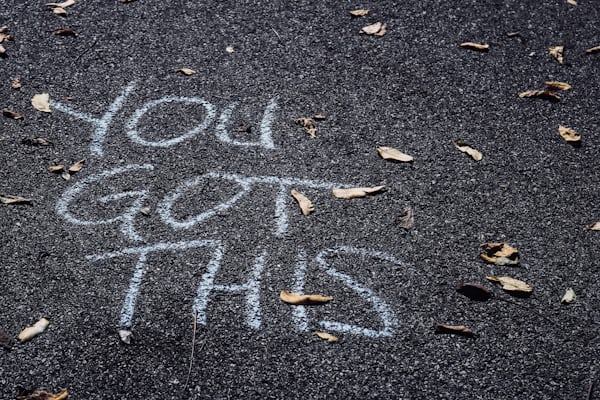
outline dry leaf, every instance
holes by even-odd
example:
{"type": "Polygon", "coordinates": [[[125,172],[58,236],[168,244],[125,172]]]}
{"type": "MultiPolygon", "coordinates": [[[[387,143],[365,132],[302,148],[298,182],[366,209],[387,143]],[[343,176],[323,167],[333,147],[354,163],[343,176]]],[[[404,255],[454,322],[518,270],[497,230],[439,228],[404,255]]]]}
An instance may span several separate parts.
{"type": "Polygon", "coordinates": [[[6,49],[0,44],[0,55],[2,55],[6,53],[6,49]]]}
{"type": "Polygon", "coordinates": [[[188,68],[180,68],[176,70],[176,72],[180,72],[184,74],[185,75],[189,76],[197,73],[196,71],[188,68]]]}
{"type": "Polygon", "coordinates": [[[64,27],[62,28],[55,29],[52,33],[53,35],[62,36],[70,36],[75,37],[79,35],[76,32],[69,28],[64,27]]]}
{"type": "Polygon", "coordinates": [[[492,293],[489,289],[482,285],[478,283],[468,283],[458,282],[456,285],[456,291],[473,300],[480,301],[486,301],[492,297],[492,293]]]}
{"type": "Polygon", "coordinates": [[[225,50],[226,52],[230,54],[234,52],[234,50],[233,46],[227,46],[225,50]]]}
{"type": "Polygon", "coordinates": [[[68,170],[63,170],[61,174],[61,176],[65,181],[69,181],[71,179],[71,175],[68,170]]]}
{"type": "Polygon", "coordinates": [[[326,340],[329,342],[338,342],[339,338],[335,336],[325,332],[315,332],[316,335],[322,339],[326,340]]]}
{"type": "Polygon", "coordinates": [[[591,54],[595,53],[600,52],[600,45],[598,46],[594,46],[596,47],[589,48],[585,50],[586,53],[591,54]]]}
{"type": "Polygon", "coordinates": [[[9,30],[8,26],[3,26],[1,27],[0,28],[0,34],[5,33],[7,33],[9,30]]]}
{"type": "Polygon", "coordinates": [[[570,142],[580,142],[581,140],[581,136],[574,131],[573,129],[560,125],[559,126],[559,133],[560,135],[565,141],[570,142]]]}
{"type": "Polygon", "coordinates": [[[465,42],[460,44],[461,47],[479,51],[488,51],[490,46],[487,44],[482,44],[470,42],[465,42]]]}
{"type": "Polygon", "coordinates": [[[16,90],[21,88],[22,86],[22,85],[19,78],[15,78],[11,83],[11,87],[16,90]]]}
{"type": "Polygon", "coordinates": [[[24,329],[18,336],[19,341],[24,342],[28,341],[45,331],[49,324],[49,320],[42,318],[31,326],[24,329]]]}
{"type": "Polygon", "coordinates": [[[84,164],[86,160],[84,159],[83,159],[70,166],[68,170],[70,173],[74,173],[78,172],[82,169],[84,164]]]}
{"type": "Polygon", "coordinates": [[[518,97],[522,98],[526,98],[533,97],[540,98],[552,101],[556,101],[555,102],[560,100],[560,96],[557,94],[551,91],[547,90],[527,90],[529,91],[525,91],[518,93],[518,97]]]}
{"type": "Polygon", "coordinates": [[[575,0],[567,0],[567,3],[571,5],[577,6],[577,1],[575,0]]]}
{"type": "Polygon", "coordinates": [[[56,165],[48,167],[48,171],[51,172],[55,173],[63,171],[65,167],[62,163],[61,165],[56,165]]]}
{"type": "Polygon", "coordinates": [[[12,341],[11,337],[1,328],[0,329],[0,347],[3,347],[7,349],[11,349],[13,344],[12,341]]]}
{"type": "Polygon", "coordinates": [[[573,87],[569,84],[564,82],[556,81],[548,81],[544,83],[548,88],[549,89],[558,90],[562,90],[564,91],[569,90],[573,87]]]}
{"type": "Polygon", "coordinates": [[[464,142],[464,141],[460,140],[456,140],[454,143],[456,148],[460,151],[467,154],[472,157],[475,161],[479,161],[483,159],[482,153],[477,150],[464,142]]]}
{"type": "Polygon", "coordinates": [[[37,94],[32,97],[31,103],[36,110],[43,112],[51,112],[50,105],[49,107],[49,102],[50,98],[48,93],[40,93],[42,94],[37,94]]]}
{"type": "Polygon", "coordinates": [[[381,157],[386,160],[393,160],[401,162],[409,162],[413,161],[413,157],[409,155],[403,153],[396,149],[391,147],[380,146],[376,148],[378,152],[381,157]]]}
{"type": "Polygon", "coordinates": [[[368,35],[381,36],[385,35],[386,31],[386,24],[380,22],[376,22],[376,23],[363,27],[360,31],[360,33],[363,33],[368,35]]]}
{"type": "Polygon", "coordinates": [[[370,10],[368,9],[359,9],[351,11],[350,10],[350,14],[355,17],[360,17],[369,14],[370,10]]]}
{"type": "Polygon", "coordinates": [[[573,289],[572,288],[568,288],[565,293],[561,300],[561,303],[568,304],[574,303],[576,299],[576,295],[573,289]]]}
{"type": "Polygon", "coordinates": [[[16,120],[22,119],[24,118],[24,114],[19,113],[9,109],[6,108],[2,110],[3,115],[16,120]]]}
{"type": "Polygon", "coordinates": [[[404,229],[407,230],[411,229],[414,225],[414,213],[412,207],[408,207],[404,209],[403,213],[396,218],[395,222],[399,225],[404,229]]]}
{"type": "Polygon", "coordinates": [[[531,293],[533,289],[531,286],[524,282],[510,277],[502,276],[490,276],[485,278],[489,280],[489,281],[501,284],[503,290],[510,292],[525,293],[531,293]]]}
{"type": "Polygon", "coordinates": [[[119,336],[122,342],[129,345],[131,342],[131,338],[132,332],[129,330],[118,330],[119,336]]]}
{"type": "Polygon", "coordinates": [[[0,194],[0,203],[5,204],[16,204],[31,203],[32,201],[33,200],[29,199],[19,196],[14,195],[0,194]]]}
{"type": "Polygon", "coordinates": [[[549,49],[549,54],[554,58],[562,65],[564,61],[563,56],[564,50],[564,46],[551,46],[547,49],[549,49]]]}
{"type": "Polygon", "coordinates": [[[465,326],[461,325],[449,325],[445,324],[435,323],[433,327],[434,333],[439,334],[455,334],[472,337],[474,334],[472,330],[465,326]]]}
{"type": "Polygon", "coordinates": [[[52,9],[52,12],[57,15],[66,15],[67,13],[65,9],[63,8],[57,7],[52,9]]]}
{"type": "Polygon", "coordinates": [[[63,400],[67,399],[68,395],[67,389],[64,389],[57,393],[51,393],[41,390],[28,390],[18,387],[15,399],[18,400],[63,400]]]}
{"type": "Polygon", "coordinates": [[[313,120],[318,121],[325,120],[327,118],[326,115],[321,114],[317,114],[312,117],[313,120]]]}
{"type": "Polygon", "coordinates": [[[479,245],[485,253],[481,253],[480,256],[483,260],[489,263],[499,265],[519,265],[519,251],[515,248],[506,243],[486,243],[479,245]]]}
{"type": "Polygon", "coordinates": [[[76,1],[74,0],[67,0],[61,3],[49,3],[45,4],[46,6],[53,7],[66,8],[75,4],[76,4],[76,1]]]}
{"type": "Polygon", "coordinates": [[[294,189],[291,190],[291,195],[296,199],[300,207],[303,214],[303,215],[308,216],[310,213],[314,211],[314,207],[312,203],[306,196],[299,192],[294,189]]]}
{"type": "Polygon", "coordinates": [[[592,224],[588,225],[588,229],[596,231],[600,231],[600,221],[599,221],[592,224]]]}
{"type": "Polygon", "coordinates": [[[316,129],[315,121],[311,118],[297,118],[299,119],[294,119],[294,122],[299,125],[303,126],[304,129],[307,134],[312,137],[316,137],[317,127],[316,129]]]}
{"type": "Polygon", "coordinates": [[[381,191],[386,188],[384,185],[369,188],[363,187],[355,188],[339,189],[335,189],[332,191],[334,196],[338,198],[347,199],[359,198],[367,196],[369,194],[373,194],[381,191]]]}
{"type": "Polygon", "coordinates": [[[38,137],[34,138],[26,138],[21,141],[23,144],[35,146],[51,146],[53,145],[51,141],[46,138],[42,137],[38,137]]]}
{"type": "Polygon", "coordinates": [[[305,304],[315,304],[326,303],[332,301],[333,297],[326,296],[320,295],[309,295],[292,292],[283,289],[280,293],[280,299],[284,302],[290,304],[296,305],[305,304]]]}

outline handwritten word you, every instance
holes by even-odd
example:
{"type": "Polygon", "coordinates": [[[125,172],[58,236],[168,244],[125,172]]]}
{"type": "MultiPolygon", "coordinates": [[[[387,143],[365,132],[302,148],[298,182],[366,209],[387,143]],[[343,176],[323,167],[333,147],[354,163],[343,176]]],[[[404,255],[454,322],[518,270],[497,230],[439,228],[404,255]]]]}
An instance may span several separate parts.
{"type": "MultiPolygon", "coordinates": [[[[217,113],[216,107],[206,100],[200,97],[185,97],[169,95],[147,102],[131,114],[125,124],[127,137],[134,143],[142,146],[164,148],[175,146],[204,132],[215,120],[217,113]],[[150,140],[145,138],[139,125],[142,118],[163,104],[175,106],[179,104],[195,105],[203,109],[204,115],[202,122],[177,136],[169,139],[150,140]]],[[[90,152],[92,156],[104,156],[103,146],[107,135],[114,118],[123,107],[128,97],[135,90],[136,82],[130,82],[120,94],[108,107],[107,111],[101,116],[96,116],[76,110],[70,106],[54,100],[51,103],[52,108],[76,118],[92,124],[93,132],[91,137],[90,152]]],[[[215,131],[217,140],[230,145],[247,147],[256,146],[268,149],[274,149],[275,145],[272,138],[272,125],[277,107],[277,98],[271,98],[266,106],[259,129],[260,133],[256,141],[240,141],[235,139],[229,131],[230,118],[238,103],[230,103],[219,115],[215,131]]]]}

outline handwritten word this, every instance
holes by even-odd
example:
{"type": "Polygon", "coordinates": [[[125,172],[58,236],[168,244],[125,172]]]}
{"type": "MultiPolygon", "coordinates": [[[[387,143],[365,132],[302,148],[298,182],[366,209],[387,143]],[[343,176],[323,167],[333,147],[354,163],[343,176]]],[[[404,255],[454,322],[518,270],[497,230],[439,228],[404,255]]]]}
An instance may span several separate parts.
{"type": "MultiPolygon", "coordinates": [[[[201,134],[214,122],[218,111],[215,106],[201,97],[185,97],[168,95],[148,102],[135,110],[125,123],[126,135],[132,142],[143,146],[165,148],[175,146],[201,134]],[[144,137],[140,121],[145,115],[154,114],[160,105],[167,105],[175,107],[179,105],[196,105],[204,115],[203,121],[185,132],[179,132],[177,136],[167,139],[150,140],[144,137]]],[[[104,156],[104,143],[114,118],[123,107],[128,97],[135,90],[136,82],[130,82],[108,107],[106,112],[100,117],[76,110],[70,106],[57,101],[51,101],[52,108],[93,125],[90,147],[90,153],[94,156],[104,156]]],[[[241,141],[236,139],[230,131],[230,119],[238,103],[230,103],[220,114],[215,129],[215,135],[218,141],[232,145],[245,147],[256,146],[271,150],[275,148],[272,131],[272,125],[277,107],[276,98],[271,98],[266,106],[260,125],[258,138],[254,141],[241,141]]]]}

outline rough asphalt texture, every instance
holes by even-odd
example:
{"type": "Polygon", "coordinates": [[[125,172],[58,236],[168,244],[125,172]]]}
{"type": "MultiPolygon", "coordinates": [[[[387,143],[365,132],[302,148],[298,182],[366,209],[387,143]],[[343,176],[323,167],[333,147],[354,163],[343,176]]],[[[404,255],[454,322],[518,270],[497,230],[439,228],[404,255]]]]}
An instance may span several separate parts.
{"type": "MultiPolygon", "coordinates": [[[[55,391],[68,387],[71,399],[351,399],[586,399],[589,385],[600,377],[600,233],[587,230],[585,226],[600,219],[600,119],[600,57],[583,51],[600,44],[598,3],[582,0],[575,7],[561,0],[363,2],[137,1],[87,0],[68,8],[66,18],[54,15],[39,2],[8,0],[0,8],[0,26],[7,25],[16,40],[3,43],[8,55],[0,59],[0,106],[25,113],[22,122],[0,116],[0,155],[3,168],[0,192],[33,198],[33,206],[0,205],[1,240],[0,327],[12,337],[44,315],[51,322],[47,331],[30,342],[0,350],[0,399],[12,399],[17,386],[55,391]],[[289,228],[283,238],[272,234],[277,185],[259,185],[236,205],[184,231],[171,228],[155,213],[163,198],[184,181],[213,170],[251,176],[289,177],[369,186],[386,184],[386,192],[362,199],[339,200],[323,189],[297,188],[311,198],[317,211],[305,218],[288,196],[289,228]],[[150,254],[133,318],[131,346],[121,343],[117,334],[124,298],[135,267],[135,255],[94,262],[85,257],[130,247],[197,239],[222,240],[226,247],[216,281],[220,285],[246,283],[256,257],[266,253],[260,284],[261,327],[255,330],[245,323],[246,297],[241,293],[213,292],[207,310],[207,324],[198,326],[193,367],[185,388],[191,348],[193,301],[211,255],[202,249],[150,254]],[[277,97],[272,127],[275,149],[233,146],[215,138],[216,119],[201,133],[171,148],[143,147],[127,138],[126,120],[147,102],[168,96],[201,97],[213,105],[217,115],[236,101],[230,125],[252,124],[252,133],[232,132],[240,140],[254,140],[267,102],[277,97]],[[149,216],[136,215],[134,225],[145,240],[138,243],[122,235],[118,222],[96,226],[74,225],[56,212],[56,204],[66,190],[89,177],[120,166],[151,163],[155,170],[121,174],[79,196],[71,207],[82,220],[118,215],[131,204],[131,197],[100,205],[97,198],[124,191],[148,189],[149,216]],[[383,251],[402,261],[399,265],[371,257],[342,254],[328,257],[329,265],[370,290],[390,307],[395,322],[391,336],[375,338],[335,331],[341,342],[332,345],[312,335],[324,319],[380,330],[383,324],[372,304],[318,266],[314,257],[322,250],[341,246],[383,251]],[[52,99],[99,118],[132,80],[138,83],[110,124],[102,156],[89,154],[93,125],[56,110],[49,114],[34,111],[29,101],[34,94],[48,92],[52,99]],[[292,307],[278,300],[279,290],[292,288],[298,255],[303,249],[308,257],[305,292],[326,293],[336,298],[329,305],[308,308],[308,331],[296,328],[292,307]],[[507,241],[522,251],[521,267],[489,266],[478,259],[480,242],[507,241]],[[558,103],[516,97],[518,91],[541,88],[546,80],[568,81],[573,87],[558,103]],[[530,298],[514,298],[484,280],[488,275],[509,275],[534,285],[530,298]],[[484,282],[496,296],[487,302],[473,302],[453,290],[456,281],[484,282]],[[54,161],[71,163],[86,158],[85,167],[68,182],[46,170],[54,161]],[[411,165],[382,161],[374,149],[379,145],[396,147],[416,158],[411,165]],[[479,335],[475,338],[432,334],[435,321],[468,326],[479,335]],[[320,113],[328,116],[312,139],[291,119],[320,113]],[[583,136],[582,147],[572,147],[557,134],[559,123],[576,129],[583,136]],[[406,206],[415,209],[415,227],[406,233],[393,222],[406,206]],[[455,139],[463,139],[484,153],[479,163],[453,148],[455,139]],[[383,38],[358,34],[361,27],[379,21],[388,24],[383,38]],[[23,137],[48,136],[54,147],[33,147],[21,143],[23,137]],[[550,45],[565,45],[565,65],[558,64],[546,51],[550,45]],[[490,51],[483,54],[457,46],[466,41],[489,43],[490,51]],[[56,37],[49,32],[66,25],[80,34],[76,37],[56,37]],[[569,307],[558,301],[569,286],[579,295],[569,307]],[[350,9],[371,8],[366,17],[351,18],[350,9]],[[199,71],[187,77],[174,71],[182,66],[199,71]],[[24,87],[11,90],[10,81],[18,75],[24,87]]],[[[140,118],[139,127],[148,140],[171,139],[201,123],[206,113],[200,105],[162,104],[140,118]]],[[[172,213],[181,221],[228,199],[239,189],[226,181],[211,181],[186,193],[176,202],[172,213]]]]}

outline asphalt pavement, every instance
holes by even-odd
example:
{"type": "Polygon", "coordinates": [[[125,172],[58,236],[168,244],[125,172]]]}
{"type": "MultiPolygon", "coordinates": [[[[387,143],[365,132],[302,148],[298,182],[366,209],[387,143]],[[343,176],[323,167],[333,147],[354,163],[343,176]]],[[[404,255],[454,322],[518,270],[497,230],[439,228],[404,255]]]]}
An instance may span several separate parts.
{"type": "Polygon", "coordinates": [[[32,199],[27,204],[0,204],[1,247],[0,252],[0,330],[13,340],[0,349],[0,399],[15,399],[18,387],[58,392],[65,387],[72,399],[600,399],[600,233],[587,227],[600,219],[600,54],[585,51],[599,45],[600,4],[589,0],[492,1],[340,2],[97,0],[78,1],[57,15],[43,2],[7,0],[0,7],[0,27],[6,26],[0,65],[0,108],[23,114],[21,119],[0,115],[1,194],[32,199]],[[506,242],[520,251],[519,266],[486,264],[479,256],[481,243],[506,242]],[[487,280],[488,276],[510,276],[534,287],[530,296],[514,296],[487,280]],[[325,304],[289,305],[279,298],[281,290],[334,297],[325,304]],[[546,81],[567,82],[572,90],[554,90],[561,100],[517,97],[519,92],[544,89],[546,81]],[[476,282],[493,292],[489,301],[473,301],[454,290],[457,282],[476,282]],[[362,198],[336,199],[332,189],[383,186],[383,190],[362,198]],[[48,330],[22,344],[16,335],[43,317],[49,320],[48,330]],[[391,146],[415,158],[409,163],[386,161],[377,153],[377,146],[391,146]],[[435,323],[467,326],[473,335],[435,334],[435,323]],[[293,188],[311,199],[315,211],[305,217],[291,194],[293,188]],[[35,110],[31,103],[34,94],[49,93],[51,113],[35,110]],[[568,143],[558,133],[559,124],[573,129],[582,137],[579,144],[568,143]],[[480,162],[455,148],[459,139],[482,153],[480,162]],[[294,119],[313,118],[316,134],[313,138],[294,119]],[[410,207],[415,224],[405,230],[397,220],[410,207]],[[385,25],[379,36],[359,32],[377,21],[385,25]],[[562,64],[549,54],[549,46],[564,46],[562,64]],[[573,304],[560,303],[568,287],[578,295],[573,304]],[[459,46],[465,42],[490,45],[486,52],[459,46]],[[314,334],[318,331],[336,335],[338,342],[327,342],[314,334]],[[365,16],[351,16],[356,9],[369,9],[365,16]],[[80,171],[64,172],[83,159],[80,171]]]}

